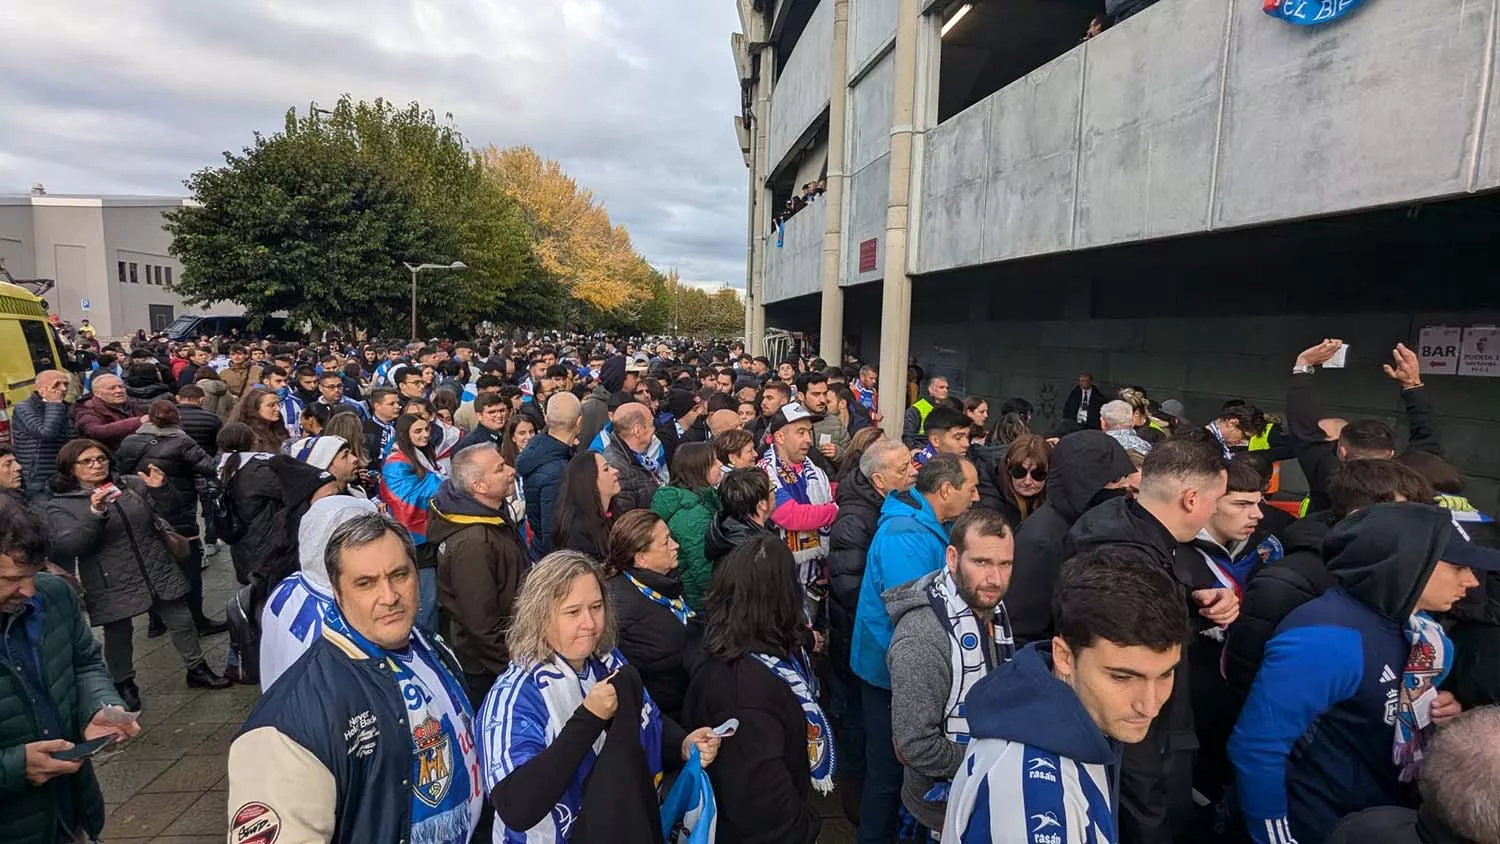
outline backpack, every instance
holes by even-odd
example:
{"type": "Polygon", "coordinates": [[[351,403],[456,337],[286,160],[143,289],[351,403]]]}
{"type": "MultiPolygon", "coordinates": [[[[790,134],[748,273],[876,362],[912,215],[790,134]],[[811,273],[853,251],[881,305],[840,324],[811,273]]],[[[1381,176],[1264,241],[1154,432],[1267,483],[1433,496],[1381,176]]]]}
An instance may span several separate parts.
{"type": "Polygon", "coordinates": [[[228,544],[232,544],[243,538],[246,527],[232,499],[229,488],[233,480],[233,475],[226,484],[213,483],[205,493],[205,518],[211,523],[218,538],[228,544]]]}

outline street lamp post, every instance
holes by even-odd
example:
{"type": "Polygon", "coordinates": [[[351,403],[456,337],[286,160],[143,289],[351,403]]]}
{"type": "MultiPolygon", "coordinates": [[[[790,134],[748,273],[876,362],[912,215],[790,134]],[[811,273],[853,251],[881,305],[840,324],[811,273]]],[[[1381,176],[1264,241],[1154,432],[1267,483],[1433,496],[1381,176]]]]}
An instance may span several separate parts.
{"type": "Polygon", "coordinates": [[[468,269],[467,265],[460,261],[455,261],[450,264],[438,264],[430,263],[414,264],[404,261],[404,266],[410,271],[412,276],[410,317],[411,325],[411,340],[415,341],[417,337],[417,284],[418,274],[424,270],[449,270],[462,271],[468,269]]]}

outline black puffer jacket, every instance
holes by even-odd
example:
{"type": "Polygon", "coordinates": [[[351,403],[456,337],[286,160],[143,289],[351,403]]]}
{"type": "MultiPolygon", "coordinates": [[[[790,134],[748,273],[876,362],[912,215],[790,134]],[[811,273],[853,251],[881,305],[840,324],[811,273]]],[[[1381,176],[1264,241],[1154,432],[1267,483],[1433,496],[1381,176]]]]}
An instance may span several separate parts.
{"type": "Polygon", "coordinates": [[[179,405],[179,413],[181,421],[180,426],[206,453],[214,456],[217,452],[217,437],[223,423],[216,414],[199,406],[187,405],[179,405]]]}
{"type": "Polygon", "coordinates": [[[611,514],[617,518],[624,513],[636,509],[650,509],[655,492],[661,485],[657,477],[642,467],[631,450],[620,437],[614,436],[604,450],[603,455],[608,463],[617,470],[621,489],[615,496],[611,505],[611,514]]]}
{"type": "Polygon", "coordinates": [[[172,388],[157,378],[129,375],[124,380],[128,396],[145,408],[153,401],[160,398],[173,398],[172,388]]]}
{"type": "Polygon", "coordinates": [[[761,534],[775,534],[776,530],[773,524],[768,520],[764,526],[720,513],[712,522],[705,537],[705,558],[714,563],[725,556],[736,547],[749,539],[761,534]]]}
{"type": "Polygon", "coordinates": [[[1335,522],[1333,514],[1325,510],[1300,519],[1284,530],[1280,536],[1285,552],[1284,559],[1258,569],[1248,580],[1237,621],[1230,628],[1225,647],[1225,675],[1237,707],[1243,704],[1258,671],[1268,642],[1283,619],[1299,606],[1317,597],[1338,583],[1327,570],[1321,551],[1323,541],[1335,522]]]}
{"type": "MultiPolygon", "coordinates": [[[[631,583],[624,572],[609,578],[608,584],[618,622],[618,649],[639,672],[647,691],[666,717],[680,723],[683,703],[690,678],[686,658],[690,638],[687,624],[680,621],[670,609],[651,600],[631,583]]],[[[646,587],[670,599],[682,599],[683,586],[676,573],[665,575],[637,567],[629,570],[629,574],[646,587]]],[[[698,641],[702,637],[694,636],[691,640],[698,641]]]]}
{"type": "Polygon", "coordinates": [[[834,641],[841,664],[848,665],[848,655],[869,545],[876,531],[884,497],[861,471],[855,470],[837,489],[835,499],[838,506],[838,514],[830,529],[828,567],[832,600],[828,605],[834,641]]]}
{"type": "Polygon", "coordinates": [[[117,470],[123,474],[145,472],[152,464],[161,469],[178,494],[176,507],[170,512],[161,513],[180,534],[192,538],[199,534],[196,512],[198,483],[211,483],[217,478],[215,461],[180,427],[159,428],[150,422],[143,424],[135,433],[126,437],[116,455],[117,470]]]}
{"type": "Polygon", "coordinates": [[[92,624],[99,625],[134,617],[150,610],[153,599],[172,600],[183,597],[189,589],[186,579],[152,523],[155,514],[169,512],[179,506],[178,495],[169,483],[153,489],[134,476],[123,476],[114,481],[123,492],[100,517],[91,511],[91,491],[79,490],[57,493],[46,503],[45,512],[52,534],[49,558],[65,566],[69,560],[77,560],[77,571],[85,591],[85,604],[92,624]]]}
{"type": "Polygon", "coordinates": [[[1012,579],[1005,600],[1017,646],[1052,636],[1051,611],[1052,596],[1060,567],[1065,558],[1065,545],[1069,529],[1093,504],[1124,493],[1104,490],[1104,486],[1136,471],[1121,445],[1114,439],[1099,431],[1081,431],[1063,438],[1053,451],[1048,482],[1048,500],[1017,529],[1012,579]]]}

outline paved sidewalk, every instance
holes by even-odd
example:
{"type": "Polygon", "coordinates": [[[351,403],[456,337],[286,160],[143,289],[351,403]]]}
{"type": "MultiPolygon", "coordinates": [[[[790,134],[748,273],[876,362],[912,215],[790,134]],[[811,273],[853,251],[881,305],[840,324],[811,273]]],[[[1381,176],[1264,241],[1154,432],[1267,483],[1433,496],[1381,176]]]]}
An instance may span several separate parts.
{"type": "MultiPolygon", "coordinates": [[[[102,838],[106,842],[157,842],[161,844],[224,844],[226,832],[225,768],[229,742],[259,696],[258,686],[239,686],[217,691],[190,689],[186,686],[182,664],[167,635],[147,640],[145,616],[136,619],[135,664],[143,703],[141,715],[142,734],[96,768],[109,814],[102,838]]],[[[222,618],[225,600],[236,586],[227,550],[213,558],[205,571],[205,608],[210,617],[222,618]]],[[[223,668],[228,642],[227,633],[204,639],[204,650],[210,664],[217,672],[223,668]]]]}
{"type": "MultiPolygon", "coordinates": [[[[258,686],[238,685],[220,692],[187,688],[182,665],[167,636],[147,640],[145,617],[136,619],[135,662],[143,704],[140,720],[143,734],[96,768],[109,814],[102,838],[107,844],[156,842],[160,844],[224,844],[226,837],[226,760],[230,742],[259,696],[258,686]]],[[[205,572],[205,608],[210,617],[222,618],[224,602],[236,586],[228,551],[214,557],[205,572]]],[[[835,799],[816,801],[824,820],[822,843],[831,844],[854,841],[851,827],[842,817],[835,799]]],[[[227,633],[204,640],[205,655],[216,671],[223,669],[228,642],[227,633]]]]}

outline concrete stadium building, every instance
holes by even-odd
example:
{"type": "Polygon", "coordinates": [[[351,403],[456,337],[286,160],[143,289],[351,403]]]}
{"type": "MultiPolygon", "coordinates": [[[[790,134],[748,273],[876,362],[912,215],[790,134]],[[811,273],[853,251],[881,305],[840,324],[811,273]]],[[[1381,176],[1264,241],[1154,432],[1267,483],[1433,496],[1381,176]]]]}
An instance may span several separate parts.
{"type": "MultiPolygon", "coordinates": [[[[739,0],[742,31],[731,39],[742,86],[737,126],[748,170],[747,333],[755,347],[768,327],[816,334],[827,360],[848,349],[880,365],[887,424],[899,425],[902,374],[909,362],[950,378],[960,394],[1026,398],[1038,405],[1038,427],[1050,424],[1081,370],[1110,386],[1141,385],[1156,399],[1180,398],[1190,419],[1206,422],[1228,397],[1244,398],[1271,412],[1282,410],[1287,375],[1297,351],[1331,335],[1352,344],[1348,370],[1318,375],[1325,402],[1339,415],[1400,420],[1399,388],[1379,370],[1398,340],[1415,347],[1424,328],[1485,326],[1500,322],[1500,286],[1493,278],[1500,223],[1500,100],[1495,94],[1500,28],[1496,4],[1446,0],[1409,4],[1370,0],[1330,23],[1304,27],[1264,14],[1260,2],[1160,0],[1086,40],[1090,20],[1118,0],[739,0]],[[825,176],[827,192],[778,227],[774,219],[803,184],[825,176]]],[[[1500,496],[1500,378],[1476,374],[1428,374],[1450,460],[1468,475],[1470,497],[1492,510],[1500,496]]],[[[1500,367],[1459,370],[1500,376],[1500,367]]]]}

